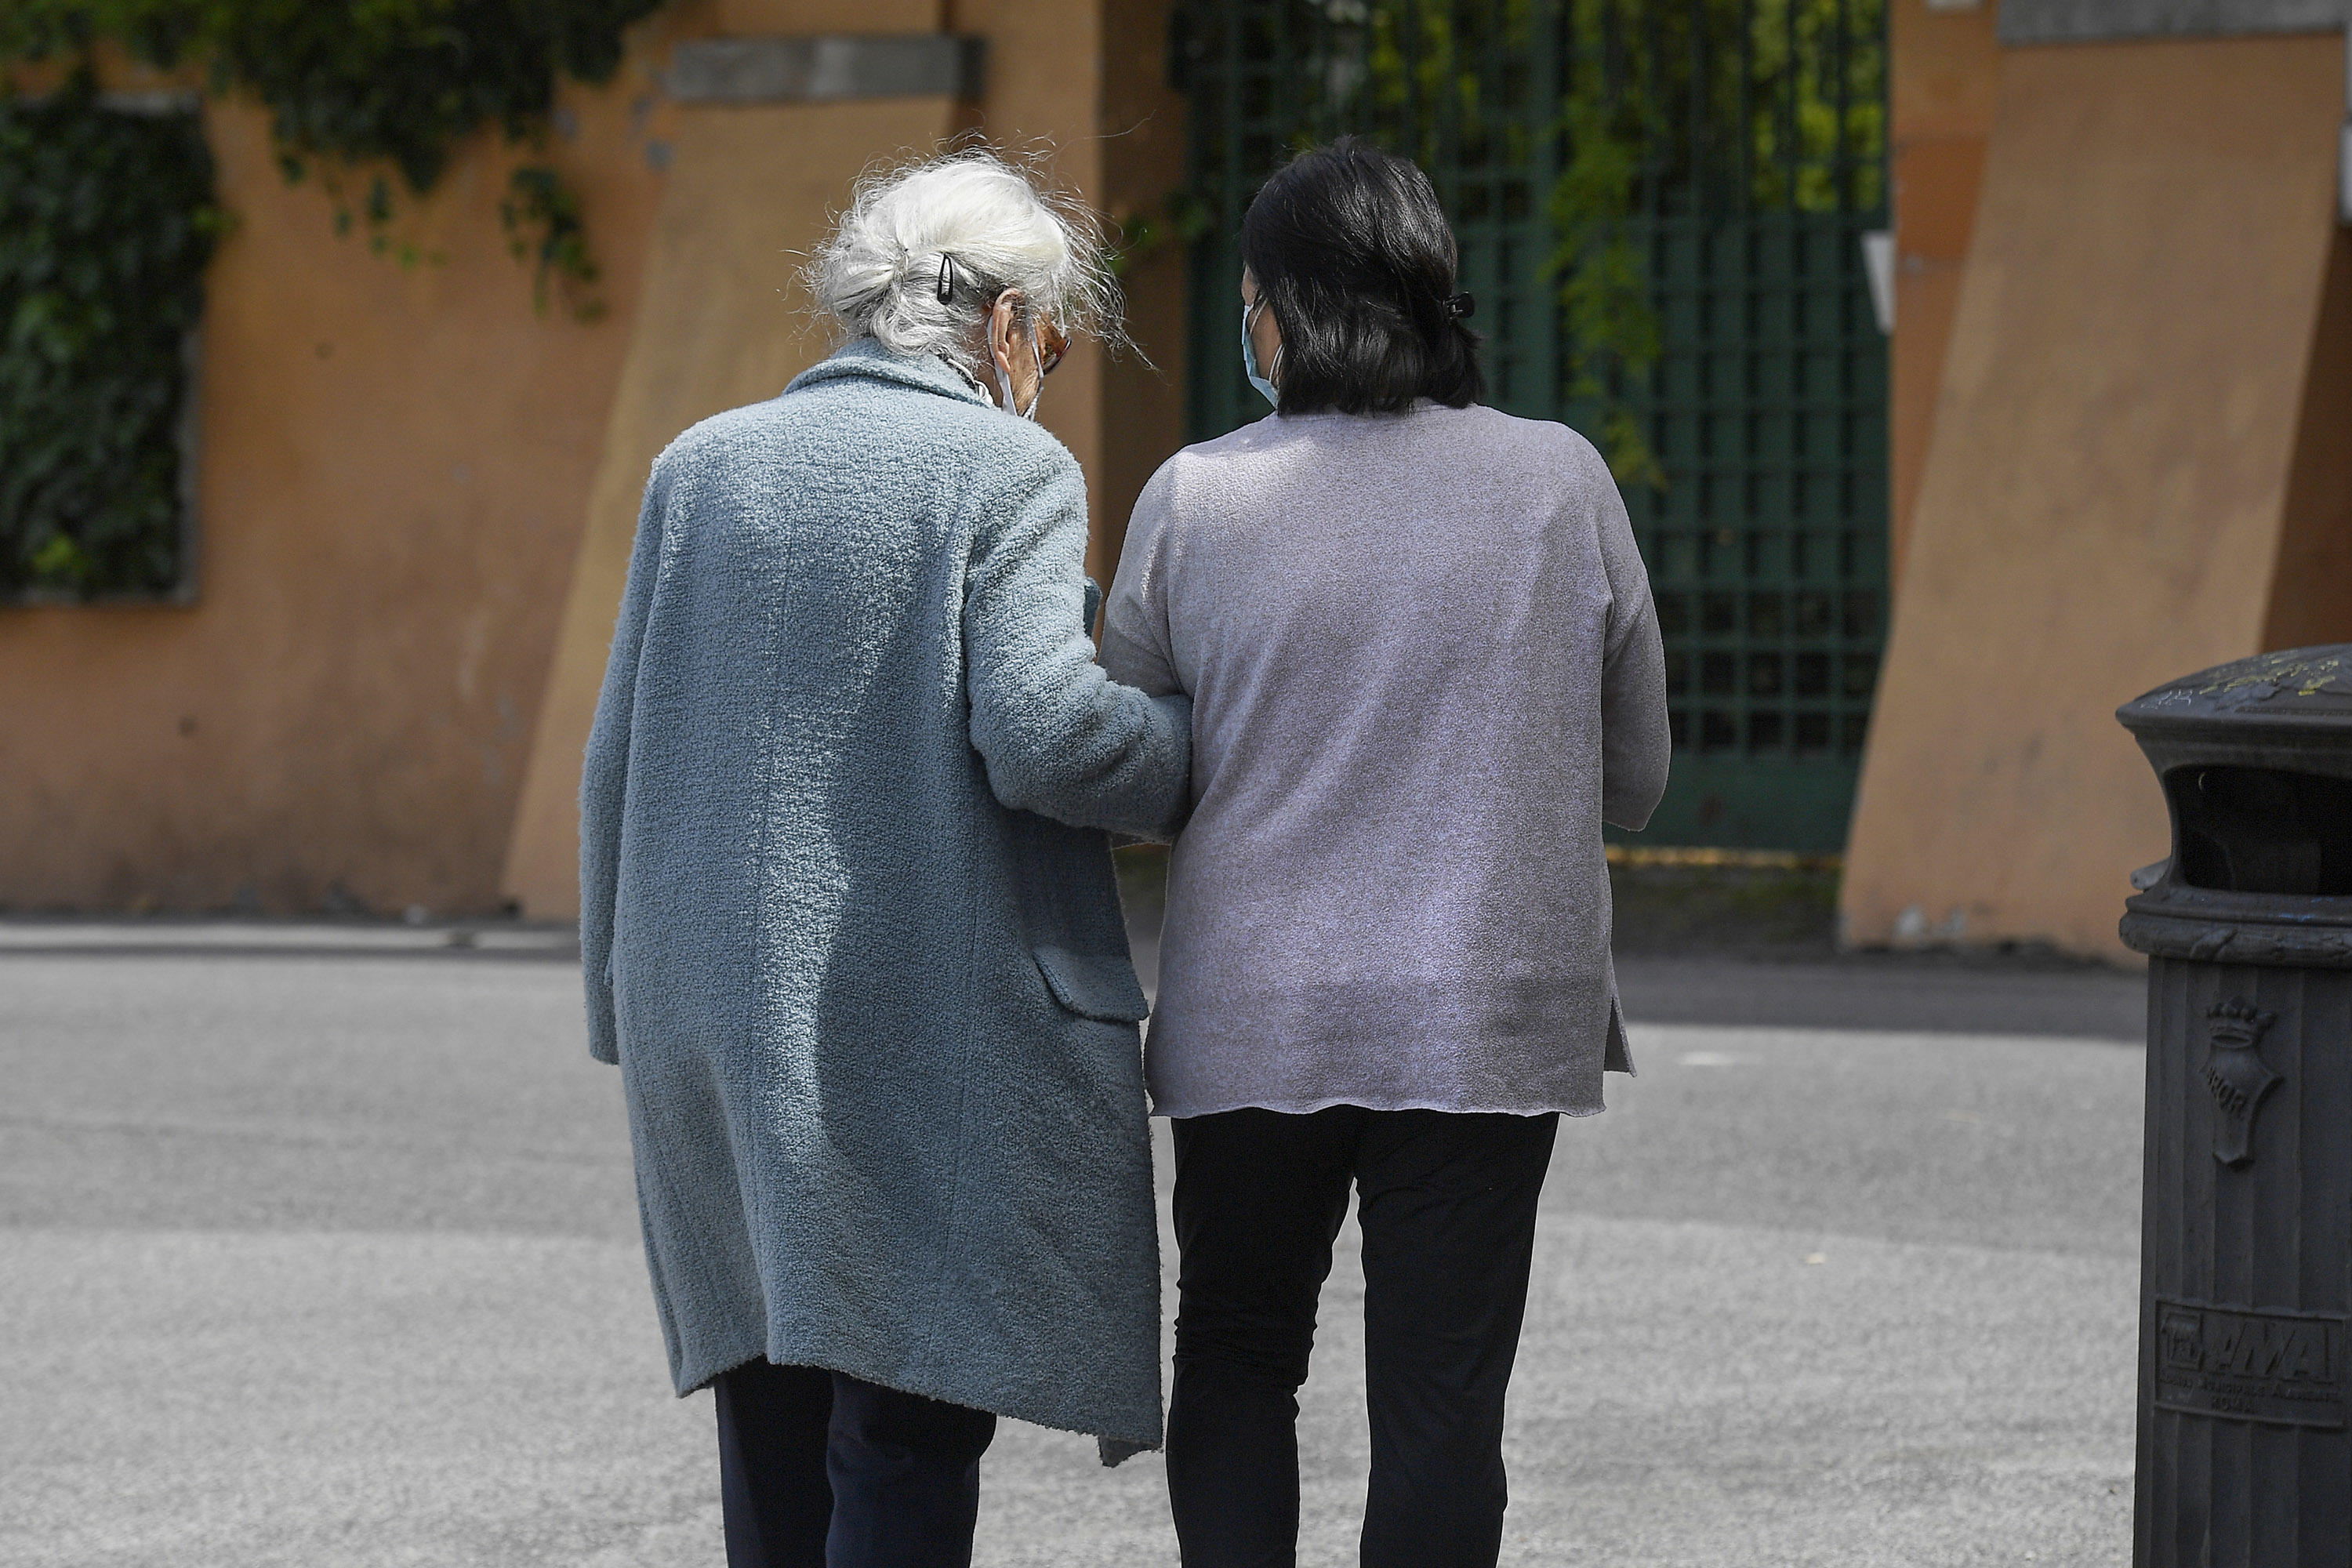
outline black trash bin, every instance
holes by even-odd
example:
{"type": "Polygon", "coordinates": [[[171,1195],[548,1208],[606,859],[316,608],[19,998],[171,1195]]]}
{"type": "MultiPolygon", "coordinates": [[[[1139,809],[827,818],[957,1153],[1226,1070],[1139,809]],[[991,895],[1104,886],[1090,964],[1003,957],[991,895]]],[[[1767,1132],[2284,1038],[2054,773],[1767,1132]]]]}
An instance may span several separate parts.
{"type": "Polygon", "coordinates": [[[2117,710],[2158,773],[2171,813],[2173,856],[2137,875],[2120,934],[2150,960],[2135,1564],[2139,1568],[2352,1568],[2352,1432],[2347,1428],[2352,1383],[2352,644],[2262,656],[2205,671],[2153,691],[2117,710]]]}

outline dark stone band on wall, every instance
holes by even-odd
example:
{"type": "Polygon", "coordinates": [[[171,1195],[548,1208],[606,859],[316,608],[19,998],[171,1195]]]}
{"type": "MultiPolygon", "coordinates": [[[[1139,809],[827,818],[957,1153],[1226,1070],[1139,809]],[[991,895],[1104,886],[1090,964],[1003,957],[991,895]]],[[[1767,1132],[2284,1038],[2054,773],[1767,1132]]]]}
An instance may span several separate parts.
{"type": "Polygon", "coordinates": [[[2000,0],[1998,36],[2004,46],[2167,37],[2337,31],[2352,21],[2352,0],[2000,0]]]}
{"type": "Polygon", "coordinates": [[[942,34],[732,37],[688,41],[676,46],[665,80],[670,97],[685,103],[757,104],[835,101],[907,97],[978,97],[982,89],[984,39],[942,34]]]}

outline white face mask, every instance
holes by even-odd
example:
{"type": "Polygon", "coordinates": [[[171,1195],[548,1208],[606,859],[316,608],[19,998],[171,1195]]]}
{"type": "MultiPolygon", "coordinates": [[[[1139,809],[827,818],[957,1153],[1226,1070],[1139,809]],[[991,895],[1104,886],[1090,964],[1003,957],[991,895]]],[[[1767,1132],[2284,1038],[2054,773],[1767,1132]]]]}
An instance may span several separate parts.
{"type": "Polygon", "coordinates": [[[1042,361],[1042,350],[1034,329],[1031,337],[1033,358],[1038,372],[1035,388],[1026,408],[1014,407],[1009,377],[1003,374],[992,358],[990,366],[991,379],[996,384],[998,406],[1031,422],[1035,421],[1045,377],[1042,361]]]}

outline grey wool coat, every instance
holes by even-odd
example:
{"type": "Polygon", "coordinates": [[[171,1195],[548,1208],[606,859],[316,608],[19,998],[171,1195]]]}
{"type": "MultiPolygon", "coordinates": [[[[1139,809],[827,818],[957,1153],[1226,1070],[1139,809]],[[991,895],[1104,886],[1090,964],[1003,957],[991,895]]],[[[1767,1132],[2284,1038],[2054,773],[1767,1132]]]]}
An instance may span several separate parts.
{"type": "Polygon", "coordinates": [[[798,378],[779,398],[708,419],[680,437],[654,465],[582,784],[582,937],[592,1053],[623,1068],[651,1281],[679,1394],[761,1355],[1105,1439],[1106,1458],[1160,1440],[1159,1269],[1139,1025],[1147,1009],[1129,961],[1105,829],[1165,837],[1186,809],[1190,705],[1112,684],[1095,663],[1085,623],[1085,484],[1073,457],[1039,427],[997,410],[940,360],[903,358],[862,339],[798,378]]]}

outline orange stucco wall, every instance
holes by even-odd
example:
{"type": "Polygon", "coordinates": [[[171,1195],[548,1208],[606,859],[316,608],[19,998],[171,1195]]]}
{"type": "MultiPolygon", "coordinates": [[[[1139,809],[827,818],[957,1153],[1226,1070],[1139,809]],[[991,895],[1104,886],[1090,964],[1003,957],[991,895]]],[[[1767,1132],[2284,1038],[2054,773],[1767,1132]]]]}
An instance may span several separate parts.
{"type": "Polygon", "coordinates": [[[289,187],[278,174],[260,108],[215,100],[205,110],[224,201],[237,220],[208,276],[201,375],[201,597],[192,607],[0,608],[0,905],[17,908],[489,909],[499,903],[498,873],[614,376],[630,332],[648,217],[662,180],[647,159],[660,130],[635,61],[608,87],[562,90],[571,133],[545,150],[585,196],[611,314],[593,326],[533,309],[530,275],[509,257],[497,206],[508,169],[523,156],[485,136],[466,147],[433,195],[409,204],[394,232],[446,258],[405,270],[331,231],[330,201],[315,184],[289,187]]]}
{"type": "Polygon", "coordinates": [[[2265,651],[2352,640],[2352,231],[2339,229],[2335,237],[2305,375],[2294,458],[2288,479],[2278,556],[2261,642],[2265,651]]]}
{"type": "Polygon", "coordinates": [[[1186,248],[1171,228],[1169,198],[1184,184],[1187,122],[1184,99],[1166,83],[1170,0],[1124,0],[1106,8],[1102,110],[1105,205],[1139,237],[1149,222],[1154,237],[1134,249],[1122,282],[1127,295],[1127,326],[1138,350],[1116,359],[1106,368],[1103,394],[1104,439],[1099,469],[1089,476],[1098,497],[1098,575],[1107,585],[1116,563],[1132,504],[1150,477],[1182,442],[1188,339],[1186,248]]]}
{"type": "MultiPolygon", "coordinates": [[[[408,205],[394,233],[446,259],[406,270],[334,234],[322,192],[281,182],[258,107],[214,101],[205,110],[225,200],[239,220],[209,275],[201,384],[202,597],[190,607],[0,609],[0,908],[493,910],[517,899],[536,914],[570,910],[575,773],[646,465],[672,435],[703,415],[772,393],[829,346],[796,287],[795,270],[862,168],[970,130],[1048,160],[1059,181],[1117,207],[1104,141],[1106,0],[681,0],[639,30],[615,82],[562,89],[563,134],[545,152],[585,197],[608,314],[592,325],[533,310],[530,277],[509,258],[497,206],[508,169],[524,155],[484,137],[464,149],[436,192],[408,205]],[[936,31],[982,34],[991,46],[982,102],[911,100],[751,108],[675,105],[657,88],[669,42],[683,36],[936,31]]],[[[1082,347],[1052,378],[1042,416],[1097,480],[1097,573],[1116,560],[1101,531],[1176,437],[1173,385],[1082,347]]],[[[1120,165],[1152,205],[1179,132],[1154,125],[1120,165]]],[[[1143,335],[1164,365],[1181,335],[1181,267],[1160,261],[1158,323],[1143,335]]],[[[1156,56],[1163,16],[1118,44],[1156,56]]]]}
{"type": "Polygon", "coordinates": [[[2000,68],[1993,0],[1966,8],[1929,7],[1928,0],[1895,0],[1890,9],[1889,147],[1893,168],[1896,309],[1890,353],[1891,567],[1898,584],[1908,541],[1910,517],[1924,468],[1947,342],[1958,303],[1960,276],[1973,222],[2000,68]]]}
{"type": "MultiPolygon", "coordinates": [[[[1055,183],[1100,205],[1104,197],[1104,162],[1098,114],[1101,99],[1104,0],[954,0],[950,19],[955,30],[988,38],[989,59],[984,98],[978,106],[977,125],[992,142],[1010,150],[1045,155],[1055,183]]],[[[1040,421],[1072,450],[1092,480],[1098,474],[1103,448],[1105,356],[1099,345],[1081,341],[1055,371],[1039,409],[1040,421]]],[[[1090,485],[1096,547],[1088,565],[1098,576],[1103,500],[1097,488],[1090,485]]]]}
{"type": "Polygon", "coordinates": [[[1979,197],[1948,346],[1848,856],[1842,910],[1853,941],[2042,939],[2084,952],[2121,953],[2114,931],[2129,870],[2165,853],[2165,816],[2154,781],[2111,710],[2168,678],[2257,651],[2277,626],[2283,583],[2305,636],[2327,616],[2294,580],[2301,560],[2342,558],[2323,531],[2347,494],[2341,440],[2344,374],[2326,362],[2330,275],[2344,277],[2334,197],[2345,67],[2341,37],[2317,35],[2024,47],[2004,50],[1979,197]]]}
{"type": "MultiPolygon", "coordinates": [[[[959,0],[951,6],[875,0],[860,6],[854,30],[925,32],[945,27],[988,39],[984,95],[977,104],[912,99],[828,105],[676,107],[677,157],[651,237],[646,284],[587,514],[501,879],[501,891],[533,917],[563,917],[576,912],[578,770],[603,671],[645,475],[662,446],[698,417],[774,393],[830,345],[792,286],[790,258],[820,243],[856,175],[876,161],[929,151],[961,129],[978,129],[1000,147],[1045,159],[1055,183],[1100,203],[1105,166],[1098,128],[1101,80],[1101,0],[959,0]]],[[[1106,364],[1098,346],[1079,343],[1053,374],[1040,416],[1094,477],[1103,466],[1106,364]]],[[[723,32],[761,33],[852,30],[838,7],[736,0],[720,18],[723,32]]],[[[1103,575],[1100,490],[1092,569],[1103,575]]]]}

